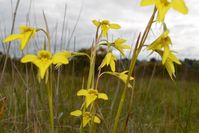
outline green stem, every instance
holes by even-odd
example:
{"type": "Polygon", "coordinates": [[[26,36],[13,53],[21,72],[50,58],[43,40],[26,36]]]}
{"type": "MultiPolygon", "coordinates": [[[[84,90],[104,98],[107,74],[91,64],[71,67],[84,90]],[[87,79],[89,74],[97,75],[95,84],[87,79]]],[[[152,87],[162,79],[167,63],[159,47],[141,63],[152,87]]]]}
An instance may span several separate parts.
{"type": "Polygon", "coordinates": [[[95,55],[93,55],[91,56],[90,65],[89,73],[87,85],[87,89],[91,88],[94,76],[95,64],[95,55]]]}
{"type": "MultiPolygon", "coordinates": [[[[98,25],[96,33],[95,42],[93,46],[92,47],[91,56],[90,65],[89,74],[88,78],[87,89],[94,88],[94,84],[95,70],[96,53],[96,49],[100,40],[101,36],[101,35],[102,34],[98,35],[100,25],[99,27],[98,25]]],[[[93,133],[95,130],[93,129],[94,125],[94,119],[95,113],[96,111],[95,106],[96,105],[92,104],[94,106],[91,106],[91,114],[94,115],[91,120],[91,125],[89,131],[89,133],[93,133]]],[[[85,106],[84,107],[85,109],[85,106]]]]}
{"type": "Polygon", "coordinates": [[[53,105],[53,100],[52,85],[52,66],[50,66],[49,75],[49,79],[47,85],[48,96],[48,100],[50,115],[50,121],[51,133],[54,133],[54,120],[53,105]]]}
{"type": "Polygon", "coordinates": [[[98,37],[99,27],[99,25],[97,28],[95,42],[92,46],[91,54],[90,65],[89,73],[87,85],[87,89],[89,89],[93,86],[91,85],[95,85],[91,82],[94,82],[95,66],[95,62],[96,54],[96,49],[99,42],[100,37],[101,39],[101,33],[98,37]]]}
{"type": "MultiPolygon", "coordinates": [[[[48,79],[47,83],[48,99],[49,108],[50,116],[50,121],[51,133],[54,133],[55,132],[54,127],[54,120],[53,105],[53,99],[52,84],[52,77],[53,79],[52,75],[53,75],[52,69],[52,65],[51,65],[48,72],[49,72],[49,75],[46,75],[47,81],[48,79]]],[[[45,31],[45,30],[41,28],[42,29],[37,29],[39,32],[39,30],[45,33],[46,36],[48,41],[48,51],[51,52],[51,46],[50,35],[48,31],[48,28],[46,29],[47,31],[45,31]]]]}
{"type": "Polygon", "coordinates": [[[94,116],[95,118],[96,110],[95,103],[91,104],[93,105],[91,109],[91,116],[92,114],[91,124],[90,128],[89,133],[95,133],[96,132],[95,129],[94,116]]]}
{"type": "MultiPolygon", "coordinates": [[[[83,126],[83,115],[82,116],[81,119],[80,132],[81,133],[85,132],[84,131],[83,126]]],[[[84,101],[83,106],[82,113],[83,114],[85,113],[86,109],[85,103],[84,101]]]]}
{"type": "Polygon", "coordinates": [[[140,38],[140,34],[138,37],[134,51],[132,57],[129,70],[128,77],[124,88],[122,94],[119,105],[115,119],[114,123],[114,127],[113,128],[112,133],[116,133],[116,132],[118,125],[119,120],[122,110],[126,96],[126,93],[130,79],[131,76],[133,72],[138,56],[145,42],[151,28],[156,12],[157,11],[155,7],[152,15],[145,30],[143,35],[142,36],[141,41],[140,38]]]}
{"type": "Polygon", "coordinates": [[[125,99],[126,93],[128,86],[128,82],[129,84],[130,77],[132,73],[138,56],[138,53],[136,52],[134,52],[133,57],[131,61],[130,67],[128,75],[127,82],[126,83],[123,91],[122,94],[119,105],[115,119],[114,125],[112,133],[116,133],[116,132],[118,125],[119,120],[122,110],[125,99]]]}
{"type": "Polygon", "coordinates": [[[48,42],[48,49],[51,53],[51,47],[50,38],[50,34],[43,29],[42,28],[38,28],[37,31],[41,31],[46,35],[48,42]]]}
{"type": "MultiPolygon", "coordinates": [[[[95,133],[96,132],[95,129],[95,124],[94,126],[95,122],[94,124],[94,118],[96,114],[97,109],[96,111],[96,106],[95,102],[94,102],[91,107],[92,116],[90,129],[89,132],[90,133],[95,133]]],[[[101,76],[101,68],[100,69],[99,67],[98,74],[95,87],[94,89],[97,90],[100,76],[101,76]]]]}

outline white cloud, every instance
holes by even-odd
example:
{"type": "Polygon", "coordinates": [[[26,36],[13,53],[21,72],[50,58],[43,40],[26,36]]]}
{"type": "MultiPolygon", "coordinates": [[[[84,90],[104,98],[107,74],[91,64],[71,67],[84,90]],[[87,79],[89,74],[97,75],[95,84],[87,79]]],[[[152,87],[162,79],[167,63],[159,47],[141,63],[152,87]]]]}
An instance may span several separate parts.
{"type": "MultiPolygon", "coordinates": [[[[72,29],[73,29],[78,18],[79,13],[81,13],[80,19],[76,29],[73,37],[76,36],[77,48],[86,47],[90,46],[94,36],[95,28],[90,21],[93,19],[107,19],[112,22],[119,23],[122,27],[122,29],[118,31],[112,31],[111,34],[114,34],[114,37],[121,36],[127,38],[129,44],[130,44],[136,41],[134,40],[140,31],[142,33],[152,12],[153,7],[139,7],[139,0],[74,0],[32,0],[31,8],[30,13],[30,24],[39,26],[44,28],[44,23],[42,13],[43,9],[44,10],[48,19],[49,27],[51,27],[51,31],[55,34],[55,26],[58,22],[58,35],[59,39],[58,42],[60,42],[60,36],[61,36],[64,11],[65,4],[67,5],[66,26],[66,31],[64,35],[66,42],[70,36],[72,29]],[[81,6],[83,6],[82,11],[81,6]]],[[[173,45],[174,50],[177,50],[180,58],[195,58],[199,59],[198,50],[199,52],[199,44],[198,46],[199,39],[197,36],[199,32],[199,28],[198,24],[199,20],[198,13],[199,15],[199,2],[196,0],[185,0],[189,9],[189,14],[185,16],[173,10],[170,10],[166,17],[166,21],[171,33],[173,45]]],[[[0,0],[0,4],[1,6],[0,10],[1,14],[0,19],[0,23],[1,27],[6,26],[9,30],[11,23],[11,5],[9,0],[0,0]]],[[[29,10],[30,0],[21,0],[17,16],[17,20],[16,27],[22,24],[26,24],[26,16],[29,10]]],[[[70,48],[73,48],[73,38],[70,43],[72,43],[70,48]]],[[[12,0],[14,6],[17,0],[12,0]]],[[[141,58],[146,57],[143,53],[141,58]]]]}

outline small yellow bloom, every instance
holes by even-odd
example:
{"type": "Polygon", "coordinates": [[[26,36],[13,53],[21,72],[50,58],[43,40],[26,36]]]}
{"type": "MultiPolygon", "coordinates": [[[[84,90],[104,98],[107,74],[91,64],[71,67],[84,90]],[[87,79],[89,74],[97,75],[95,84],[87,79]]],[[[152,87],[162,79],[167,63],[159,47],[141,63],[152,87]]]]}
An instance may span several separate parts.
{"type": "MultiPolygon", "coordinates": [[[[170,51],[167,60],[166,58],[165,64],[164,64],[167,71],[171,79],[173,80],[173,77],[175,77],[175,68],[174,63],[179,64],[177,65],[181,65],[181,63],[171,51],[170,51]]],[[[161,51],[156,51],[160,54],[161,58],[163,56],[163,52],[161,51]]]]}
{"type": "Polygon", "coordinates": [[[141,6],[144,6],[151,5],[155,4],[158,11],[158,21],[162,22],[163,21],[164,21],[165,16],[169,9],[172,8],[176,10],[181,13],[186,14],[188,13],[188,9],[186,5],[185,4],[184,0],[141,0],[141,6]]]}
{"type": "MultiPolygon", "coordinates": [[[[125,83],[127,82],[128,74],[127,75],[128,71],[124,71],[120,73],[116,72],[113,72],[114,75],[120,79],[125,83]]],[[[131,76],[130,79],[131,80],[135,79],[131,76]]]]}
{"type": "Polygon", "coordinates": [[[109,36],[108,35],[108,30],[111,29],[120,29],[121,28],[120,25],[116,24],[111,24],[108,20],[96,21],[98,20],[94,20],[92,21],[95,26],[99,27],[100,26],[101,27],[102,35],[105,37],[109,36]]]}
{"type": "Polygon", "coordinates": [[[4,43],[16,40],[20,40],[20,50],[23,50],[27,45],[29,41],[32,36],[34,37],[36,33],[37,28],[36,30],[36,28],[32,28],[27,26],[20,26],[19,29],[21,32],[20,34],[12,34],[6,37],[3,41],[4,43]]]}
{"type": "Polygon", "coordinates": [[[131,49],[131,46],[127,45],[125,45],[126,40],[122,39],[123,38],[119,38],[115,40],[112,44],[113,48],[114,46],[119,52],[120,50],[120,52],[125,58],[124,49],[131,49]]]}
{"type": "MultiPolygon", "coordinates": [[[[124,71],[122,72],[118,73],[120,72],[106,72],[104,73],[109,74],[115,76],[124,82],[124,84],[126,84],[128,76],[127,72],[128,74],[128,71],[124,71]]],[[[130,79],[130,81],[135,79],[131,76],[130,79]]],[[[131,84],[127,84],[129,85],[127,86],[131,88],[132,87],[131,84]]]]}
{"type": "Polygon", "coordinates": [[[57,54],[52,55],[51,52],[45,50],[42,50],[38,51],[37,57],[36,55],[29,54],[24,56],[21,60],[22,63],[26,63],[31,62],[37,66],[39,70],[39,74],[41,79],[43,79],[46,72],[50,65],[53,64],[59,65],[62,64],[67,64],[69,63],[68,59],[70,56],[70,52],[66,51],[55,53],[57,54]]]}
{"type": "Polygon", "coordinates": [[[151,42],[153,43],[146,48],[149,50],[154,50],[152,51],[158,50],[162,50],[163,47],[164,51],[162,59],[162,63],[164,64],[170,52],[170,50],[169,45],[172,44],[170,37],[168,36],[169,32],[167,29],[164,33],[153,42],[151,42]]]}
{"type": "Polygon", "coordinates": [[[82,89],[77,92],[77,96],[84,96],[87,98],[85,100],[86,108],[93,102],[97,99],[99,99],[108,100],[108,96],[104,93],[100,93],[96,90],[92,89],[86,89],[88,90],[84,89],[82,89]]]}
{"type": "MultiPolygon", "coordinates": [[[[83,114],[83,127],[85,127],[92,119],[92,114],[90,112],[86,112],[84,113],[83,114]]],[[[80,110],[76,110],[72,112],[71,111],[70,115],[75,116],[81,116],[82,115],[82,111],[80,110]]],[[[94,119],[94,123],[100,124],[101,122],[100,118],[99,117],[95,115],[93,121],[94,119]]]]}
{"type": "Polygon", "coordinates": [[[107,66],[110,65],[112,71],[115,72],[115,64],[116,58],[110,51],[105,57],[103,60],[101,66],[100,64],[100,68],[103,68],[106,64],[107,66]]]}

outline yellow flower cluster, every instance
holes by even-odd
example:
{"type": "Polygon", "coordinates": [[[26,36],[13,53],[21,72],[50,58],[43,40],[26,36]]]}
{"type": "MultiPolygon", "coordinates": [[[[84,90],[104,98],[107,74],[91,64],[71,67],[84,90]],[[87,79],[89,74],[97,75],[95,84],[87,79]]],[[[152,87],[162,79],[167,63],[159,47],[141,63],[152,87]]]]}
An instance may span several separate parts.
{"type": "Polygon", "coordinates": [[[188,13],[188,9],[184,2],[184,0],[141,0],[141,1],[140,5],[143,6],[154,5],[154,3],[158,11],[158,21],[162,22],[163,21],[164,21],[165,16],[169,9],[172,8],[176,10],[181,13],[186,14],[188,13]]]}
{"type": "Polygon", "coordinates": [[[99,67],[99,68],[103,68],[105,66],[110,66],[111,69],[114,73],[115,71],[115,61],[117,60],[116,56],[112,53],[112,49],[109,47],[111,46],[120,52],[122,55],[123,56],[125,57],[124,50],[127,49],[131,49],[131,46],[130,46],[124,43],[126,43],[126,40],[121,38],[119,38],[114,41],[110,43],[110,41],[109,43],[107,39],[105,42],[106,43],[101,43],[107,45],[108,47],[108,51],[109,51],[106,55],[101,64],[99,67]]]}
{"type": "MultiPolygon", "coordinates": [[[[100,33],[96,40],[99,40],[98,44],[96,44],[96,46],[100,46],[103,45],[107,46],[108,50],[108,51],[103,60],[99,68],[100,69],[106,66],[110,66],[111,70],[111,72],[106,72],[104,73],[110,74],[116,76],[125,83],[126,83],[126,81],[128,76],[126,73],[129,71],[120,72],[122,73],[114,72],[116,71],[115,62],[117,60],[116,56],[112,53],[112,49],[110,48],[114,48],[117,50],[125,57],[124,50],[127,49],[131,49],[131,47],[130,46],[125,44],[126,42],[126,40],[119,38],[112,42],[109,42],[107,37],[109,29],[118,29],[121,27],[117,24],[113,24],[111,23],[107,20],[98,21],[96,20],[92,20],[93,24],[97,27],[97,36],[99,31],[100,33]],[[101,40],[100,41],[101,37],[105,37],[105,39],[101,40]],[[101,28],[101,31],[98,30],[101,28]]],[[[107,94],[103,93],[99,93],[96,86],[96,88],[92,88],[82,89],[77,92],[77,96],[84,96],[85,98],[84,102],[82,106],[83,107],[82,111],[80,110],[76,110],[70,113],[71,115],[76,116],[82,116],[83,120],[82,118],[83,127],[84,127],[93,120],[94,123],[100,123],[101,121],[96,112],[92,112],[93,104],[97,99],[108,100],[108,98],[107,94]],[[88,107],[90,112],[87,111],[88,107]]],[[[132,76],[129,80],[133,80],[132,76]]]]}
{"type": "MultiPolygon", "coordinates": [[[[181,63],[180,62],[173,53],[171,49],[170,51],[170,45],[172,44],[171,40],[169,36],[169,30],[166,28],[165,28],[163,33],[154,41],[146,48],[149,50],[151,50],[158,53],[162,58],[162,63],[165,67],[171,78],[172,80],[174,76],[175,78],[175,70],[174,63],[178,64],[180,65],[181,63]]],[[[172,8],[184,14],[186,14],[188,13],[188,9],[185,4],[183,0],[145,0],[141,0],[141,6],[144,6],[156,4],[155,5],[158,11],[158,16],[157,20],[160,22],[163,22],[166,14],[170,8],[172,8]]],[[[165,23],[162,24],[166,25],[165,23]]]]}
{"type": "MultiPolygon", "coordinates": [[[[77,96],[84,96],[85,98],[85,107],[88,108],[91,103],[93,103],[95,100],[100,99],[104,100],[108,100],[108,96],[104,93],[100,93],[96,90],[92,89],[82,89],[77,92],[77,96]]],[[[89,112],[83,112],[83,127],[85,127],[91,120],[93,115],[89,112]]],[[[71,112],[70,114],[74,116],[80,116],[82,115],[82,111],[78,110],[71,112]]],[[[96,123],[100,123],[101,121],[97,115],[94,115],[94,122],[96,123]]]]}
{"type": "MultiPolygon", "coordinates": [[[[117,58],[113,53],[113,48],[120,52],[123,57],[125,57],[125,53],[124,50],[131,49],[131,46],[126,44],[126,40],[122,38],[118,38],[112,42],[109,42],[108,37],[108,33],[110,29],[119,29],[121,28],[119,24],[111,23],[107,20],[93,20],[92,22],[97,28],[96,33],[96,37],[94,42],[92,51],[91,55],[84,53],[80,53],[76,52],[72,53],[68,51],[64,51],[53,54],[50,50],[50,40],[49,33],[42,29],[39,29],[27,26],[23,26],[19,27],[20,33],[7,36],[2,42],[7,43],[16,40],[20,40],[20,50],[26,48],[31,38],[35,36],[38,31],[43,31],[48,39],[48,45],[49,49],[47,52],[46,48],[38,51],[37,55],[31,54],[26,55],[21,59],[21,63],[33,63],[38,69],[39,78],[43,80],[45,76],[50,78],[48,86],[47,84],[48,89],[50,114],[51,128],[51,132],[55,131],[54,130],[54,123],[52,99],[52,76],[51,76],[47,76],[48,69],[51,70],[53,68],[49,66],[55,65],[56,68],[64,64],[68,64],[71,57],[76,56],[87,56],[90,61],[90,66],[87,87],[86,89],[81,89],[77,92],[77,96],[84,96],[84,102],[80,110],[76,110],[70,113],[70,115],[75,116],[82,116],[82,126],[84,127],[90,123],[94,122],[95,123],[101,123],[100,117],[97,113],[94,102],[100,99],[103,100],[108,100],[107,94],[98,92],[98,80],[102,74],[110,74],[120,79],[125,85],[120,102],[116,119],[114,126],[113,133],[115,133],[119,119],[125,97],[126,92],[126,88],[132,88],[131,84],[128,82],[135,79],[131,75],[134,69],[139,53],[144,45],[146,39],[151,28],[151,25],[155,22],[154,19],[155,13],[158,12],[157,17],[157,21],[162,23],[166,27],[166,25],[164,22],[165,16],[169,9],[172,8],[183,14],[188,14],[188,9],[183,0],[141,0],[140,6],[155,5],[154,13],[152,16],[152,21],[150,20],[144,34],[141,38],[141,42],[139,36],[132,59],[129,71],[116,72],[116,62],[117,58]],[[99,73],[95,84],[95,68],[96,52],[97,48],[102,45],[107,46],[107,53],[101,63],[99,67],[99,73]],[[101,69],[106,66],[110,66],[111,71],[101,73],[101,69]]],[[[169,36],[169,30],[164,27],[164,32],[156,39],[149,45],[147,46],[147,50],[158,53],[162,58],[162,63],[165,67],[171,78],[175,77],[175,70],[174,63],[181,64],[170,47],[172,44],[171,38],[169,36]]]]}
{"type": "Polygon", "coordinates": [[[172,43],[170,37],[168,36],[169,32],[167,29],[165,32],[147,47],[148,50],[151,50],[157,52],[162,58],[162,64],[165,65],[166,68],[168,72],[170,77],[171,77],[172,80],[174,75],[175,78],[175,68],[173,63],[175,62],[176,63],[180,65],[181,64],[179,60],[178,60],[170,49],[169,45],[173,44],[172,43]]]}
{"type": "MultiPolygon", "coordinates": [[[[30,62],[37,66],[38,68],[39,76],[42,80],[43,79],[45,75],[47,70],[51,64],[55,64],[57,67],[63,64],[67,64],[69,63],[68,58],[72,57],[71,56],[71,54],[69,51],[65,51],[59,52],[53,55],[52,54],[50,51],[43,50],[39,50],[37,55],[29,54],[26,55],[21,59],[21,63],[26,63],[30,62]]],[[[3,41],[5,43],[10,42],[16,40],[20,40],[20,50],[22,50],[27,46],[29,42],[31,37],[35,37],[37,31],[38,33],[39,29],[30,27],[28,26],[20,26],[19,28],[21,32],[22,33],[16,34],[12,34],[6,37],[3,41]]]]}

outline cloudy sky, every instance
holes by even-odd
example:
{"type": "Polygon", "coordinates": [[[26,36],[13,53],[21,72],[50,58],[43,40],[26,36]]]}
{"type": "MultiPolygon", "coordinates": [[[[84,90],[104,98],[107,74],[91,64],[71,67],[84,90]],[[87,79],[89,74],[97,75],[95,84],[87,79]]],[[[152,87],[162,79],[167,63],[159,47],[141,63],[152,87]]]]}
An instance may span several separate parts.
{"type": "MultiPolygon", "coordinates": [[[[128,40],[128,44],[134,44],[137,36],[139,32],[143,32],[144,29],[153,10],[153,7],[139,7],[139,0],[21,0],[19,6],[17,15],[15,28],[15,32],[18,32],[17,27],[21,25],[28,25],[40,27],[45,27],[43,18],[42,11],[44,11],[46,15],[50,29],[53,43],[58,45],[62,43],[64,48],[74,49],[74,39],[76,49],[78,49],[91,46],[95,31],[95,26],[90,22],[94,19],[106,19],[111,21],[111,22],[120,24],[123,28],[121,30],[111,31],[109,38],[114,39],[118,37],[122,37],[128,40]],[[65,6],[66,8],[66,17],[64,27],[63,29],[65,6]],[[73,34],[73,30],[76,25],[76,27],[73,34]],[[63,39],[60,38],[63,33],[63,39]],[[55,38],[57,38],[55,42],[55,38]]],[[[170,35],[172,39],[173,44],[172,49],[178,52],[178,57],[182,59],[185,58],[192,58],[199,59],[199,24],[198,26],[199,18],[199,4],[198,0],[185,0],[186,3],[189,9],[189,15],[183,15],[173,10],[170,10],[166,17],[165,21],[167,25],[170,30],[170,35]]],[[[1,38],[10,32],[11,23],[12,19],[12,14],[17,0],[0,0],[0,6],[1,4],[0,13],[0,28],[1,38]]],[[[148,42],[152,41],[155,37],[157,31],[158,31],[160,27],[157,23],[153,28],[154,33],[150,36],[152,36],[150,41],[149,39],[148,42]]],[[[140,58],[147,58],[147,53],[141,55],[140,58]]],[[[13,48],[15,48],[17,44],[14,44],[13,48]]],[[[29,50],[35,49],[34,47],[29,50]]],[[[40,39],[42,39],[40,34],[40,39]]],[[[2,45],[0,47],[2,50],[2,45]]],[[[42,41],[38,42],[41,43],[42,41]]]]}

